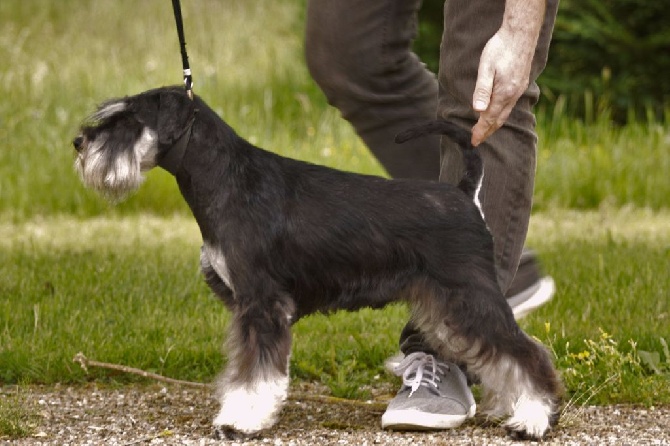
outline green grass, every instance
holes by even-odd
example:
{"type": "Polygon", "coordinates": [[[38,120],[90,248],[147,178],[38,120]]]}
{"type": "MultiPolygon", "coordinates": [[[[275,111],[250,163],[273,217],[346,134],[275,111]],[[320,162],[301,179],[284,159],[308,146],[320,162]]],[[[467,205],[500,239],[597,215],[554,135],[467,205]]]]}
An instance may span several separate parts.
{"type": "MultiPolygon", "coordinates": [[[[94,379],[126,382],[138,378],[92,368],[87,375],[71,359],[80,351],[93,360],[129,365],[180,379],[211,381],[224,363],[221,351],[228,314],[205,286],[198,273],[199,235],[196,224],[189,217],[168,218],[137,215],[104,219],[51,218],[0,226],[10,237],[0,242],[3,270],[0,293],[11,298],[0,301],[0,380],[5,382],[74,383],[94,379]]],[[[529,241],[540,253],[559,290],[555,299],[522,322],[524,327],[554,350],[570,391],[576,395],[601,385],[618,372],[621,376],[597,392],[591,401],[670,402],[670,392],[665,384],[670,372],[661,339],[670,339],[667,262],[670,257],[670,214],[636,210],[581,212],[555,210],[533,216],[529,241]],[[602,330],[618,343],[605,363],[585,364],[579,354],[600,343],[602,330]],[[656,352],[660,358],[658,374],[639,358],[639,351],[656,352]],[[609,363],[623,360],[625,367],[614,370],[609,363]]],[[[291,374],[298,379],[322,381],[338,396],[366,397],[365,384],[394,379],[382,371],[383,361],[397,350],[397,337],[407,318],[407,309],[400,304],[382,310],[309,317],[296,324],[291,374]]]]}
{"type": "Polygon", "coordinates": [[[545,268],[554,277],[558,292],[553,302],[523,321],[522,326],[552,348],[570,393],[584,402],[586,398],[595,403],[630,402],[653,404],[670,401],[667,381],[670,376],[670,356],[662,343],[670,339],[670,277],[667,272],[670,255],[670,215],[630,209],[614,210],[604,208],[598,212],[555,211],[536,215],[531,221],[529,244],[541,253],[545,268]],[[659,355],[656,369],[643,357],[646,353],[659,355]]]}
{"type": "MultiPolygon", "coordinates": [[[[207,289],[197,271],[200,237],[171,177],[162,171],[151,171],[142,190],[115,208],[83,188],[72,167],[73,153],[70,143],[80,121],[102,100],[181,81],[181,65],[170,3],[128,0],[36,2],[0,1],[0,96],[0,284],[0,383],[45,383],[108,380],[126,382],[135,378],[93,368],[86,374],[71,359],[79,350],[92,359],[124,364],[183,379],[211,381],[223,364],[221,351],[228,315],[207,289]]],[[[540,146],[535,208],[529,240],[558,284],[556,299],[523,321],[523,327],[553,349],[569,390],[577,401],[670,403],[670,359],[663,340],[670,340],[669,276],[670,218],[668,211],[670,159],[668,123],[650,122],[615,128],[604,114],[585,125],[554,112],[551,118],[539,116],[540,146]]],[[[288,156],[354,171],[382,174],[382,170],[338,113],[329,107],[309,77],[302,57],[303,2],[210,1],[184,5],[186,35],[197,91],[242,135],[256,144],[288,156]]],[[[383,359],[397,351],[397,337],[408,316],[405,307],[396,304],[384,310],[309,317],[296,324],[291,374],[297,379],[322,381],[338,396],[366,398],[365,384],[394,380],[382,370],[383,359]]]]}
{"type": "Polygon", "coordinates": [[[541,114],[538,120],[539,146],[535,201],[535,209],[543,209],[556,206],[567,208],[592,209],[604,204],[611,206],[633,205],[656,209],[669,208],[670,183],[664,174],[670,171],[670,129],[667,123],[663,124],[650,119],[647,123],[632,123],[624,127],[618,127],[611,124],[607,114],[600,115],[595,121],[588,124],[578,120],[567,119],[563,113],[555,112],[552,120],[541,114]]]}
{"type": "Polygon", "coordinates": [[[0,390],[0,441],[9,439],[22,438],[31,435],[34,431],[39,418],[38,413],[33,403],[28,402],[23,386],[8,386],[0,390]]]}

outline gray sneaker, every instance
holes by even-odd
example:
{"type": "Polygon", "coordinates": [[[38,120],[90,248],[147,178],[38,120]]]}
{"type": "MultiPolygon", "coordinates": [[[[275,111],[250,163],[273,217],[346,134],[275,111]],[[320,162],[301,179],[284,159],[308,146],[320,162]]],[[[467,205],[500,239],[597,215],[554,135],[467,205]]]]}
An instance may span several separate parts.
{"type": "Polygon", "coordinates": [[[524,250],[521,257],[519,267],[510,289],[508,291],[506,296],[508,303],[512,309],[515,317],[518,320],[522,318],[551,299],[555,292],[555,285],[553,279],[549,276],[543,276],[534,252],[530,250],[524,250]]]}
{"type": "Polygon", "coordinates": [[[403,384],[399,392],[389,404],[386,411],[382,417],[382,428],[396,430],[431,430],[455,428],[461,425],[466,419],[474,416],[476,409],[475,400],[468,386],[466,377],[457,365],[439,360],[432,355],[421,352],[417,352],[407,355],[394,369],[394,373],[403,378],[403,384]]]}

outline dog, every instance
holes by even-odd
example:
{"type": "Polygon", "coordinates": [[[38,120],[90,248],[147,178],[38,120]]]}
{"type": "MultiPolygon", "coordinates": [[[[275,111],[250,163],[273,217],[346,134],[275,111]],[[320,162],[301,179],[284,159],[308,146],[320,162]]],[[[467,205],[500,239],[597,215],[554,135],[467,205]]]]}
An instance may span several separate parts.
{"type": "Polygon", "coordinates": [[[317,312],[377,308],[402,299],[410,304],[412,321],[440,357],[463,365],[482,382],[485,415],[507,419],[504,426],[517,437],[542,438],[558,421],[562,387],[547,350],[520,329],[497,283],[492,240],[476,198],[484,168],[477,152],[470,144],[470,133],[447,121],[431,122],[398,135],[397,142],[428,134],[443,134],[455,140],[462,149],[467,170],[458,186],[415,180],[394,180],[345,172],[279,156],[242,140],[198,95],[191,100],[182,87],[164,87],[103,103],[84,123],[75,141],[76,167],[84,184],[116,202],[141,186],[144,172],[158,166],[172,173],[199,226],[203,241],[199,263],[206,282],[232,313],[227,340],[228,364],[218,380],[219,412],[213,423],[217,429],[252,436],[274,425],[288,393],[292,325],[302,317],[317,312]]]}

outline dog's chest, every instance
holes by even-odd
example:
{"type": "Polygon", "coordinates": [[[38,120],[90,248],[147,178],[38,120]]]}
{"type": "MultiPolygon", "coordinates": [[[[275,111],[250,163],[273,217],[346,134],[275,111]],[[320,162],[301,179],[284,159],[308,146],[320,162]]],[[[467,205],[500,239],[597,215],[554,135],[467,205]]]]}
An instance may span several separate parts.
{"type": "Polygon", "coordinates": [[[201,262],[206,262],[210,265],[225,284],[232,290],[235,290],[231,283],[230,274],[225,256],[220,249],[205,243],[202,249],[202,255],[204,257],[201,262]]]}

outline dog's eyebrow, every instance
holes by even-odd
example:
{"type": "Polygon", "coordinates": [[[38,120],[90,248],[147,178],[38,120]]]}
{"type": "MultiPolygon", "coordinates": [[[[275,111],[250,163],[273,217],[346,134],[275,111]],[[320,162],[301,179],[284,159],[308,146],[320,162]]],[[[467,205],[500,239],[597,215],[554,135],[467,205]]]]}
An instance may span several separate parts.
{"type": "Polygon", "coordinates": [[[112,102],[103,103],[98,110],[90,116],[89,121],[100,121],[106,119],[111,116],[118,113],[123,112],[126,108],[126,103],[123,101],[116,101],[112,102]]]}

